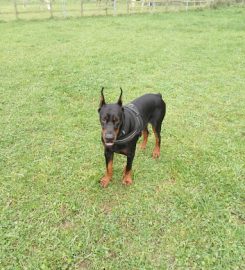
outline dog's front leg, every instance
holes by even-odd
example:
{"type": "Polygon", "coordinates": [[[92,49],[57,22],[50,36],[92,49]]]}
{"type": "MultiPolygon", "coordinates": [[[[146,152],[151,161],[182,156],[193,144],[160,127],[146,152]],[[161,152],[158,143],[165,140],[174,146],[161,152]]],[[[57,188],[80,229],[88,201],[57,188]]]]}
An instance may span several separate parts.
{"type": "Polygon", "coordinates": [[[105,148],[104,156],[105,156],[106,165],[106,169],[105,176],[101,179],[100,183],[103,188],[107,187],[112,177],[113,173],[113,159],[114,153],[111,151],[105,148]]]}
{"type": "Polygon", "coordinates": [[[131,185],[132,183],[132,165],[135,154],[136,144],[135,142],[135,146],[134,144],[131,150],[127,155],[127,162],[126,166],[124,170],[123,179],[123,184],[127,185],[131,185]]]}

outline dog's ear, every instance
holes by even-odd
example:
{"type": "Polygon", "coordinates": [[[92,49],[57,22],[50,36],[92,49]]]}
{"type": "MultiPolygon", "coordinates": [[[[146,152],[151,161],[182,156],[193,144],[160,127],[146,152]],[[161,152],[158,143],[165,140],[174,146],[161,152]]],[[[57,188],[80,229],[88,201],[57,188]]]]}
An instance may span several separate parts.
{"type": "Polygon", "coordinates": [[[104,94],[103,93],[104,87],[102,87],[101,92],[100,102],[98,112],[100,111],[102,106],[106,104],[105,101],[104,94]]]}
{"type": "Polygon", "coordinates": [[[120,88],[121,92],[117,103],[118,105],[122,106],[122,95],[123,91],[121,87],[120,88]]]}

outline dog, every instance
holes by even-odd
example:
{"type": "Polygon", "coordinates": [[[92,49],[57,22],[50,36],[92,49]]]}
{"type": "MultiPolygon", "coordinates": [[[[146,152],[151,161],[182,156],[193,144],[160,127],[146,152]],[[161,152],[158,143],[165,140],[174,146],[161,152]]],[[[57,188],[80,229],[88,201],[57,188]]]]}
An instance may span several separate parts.
{"type": "Polygon", "coordinates": [[[102,131],[101,139],[104,146],[104,153],[106,164],[106,170],[105,174],[100,181],[102,187],[107,187],[113,175],[113,159],[114,153],[122,154],[127,156],[127,163],[123,175],[123,184],[128,185],[132,184],[132,165],[135,154],[136,144],[140,136],[143,135],[143,140],[140,146],[141,149],[145,149],[147,143],[149,132],[147,127],[149,122],[152,126],[155,137],[155,146],[153,152],[153,158],[157,158],[160,156],[161,130],[162,122],[165,116],[166,110],[166,105],[162,98],[161,94],[146,94],[137,98],[130,103],[124,106],[122,104],[122,97],[123,91],[120,87],[121,92],[117,103],[111,104],[106,103],[103,91],[104,91],[104,87],[102,87],[101,92],[100,104],[98,109],[100,122],[101,123],[102,131]]]}

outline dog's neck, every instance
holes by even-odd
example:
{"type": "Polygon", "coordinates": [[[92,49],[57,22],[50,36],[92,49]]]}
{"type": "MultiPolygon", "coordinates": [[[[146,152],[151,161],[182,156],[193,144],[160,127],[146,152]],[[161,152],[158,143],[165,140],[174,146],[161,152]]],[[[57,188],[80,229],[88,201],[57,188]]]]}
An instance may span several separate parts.
{"type": "Polygon", "coordinates": [[[122,115],[122,123],[119,129],[119,134],[118,139],[119,139],[132,131],[133,127],[132,126],[133,119],[131,119],[131,115],[126,111],[124,111],[122,115]],[[127,118],[127,122],[126,120],[127,118]]]}

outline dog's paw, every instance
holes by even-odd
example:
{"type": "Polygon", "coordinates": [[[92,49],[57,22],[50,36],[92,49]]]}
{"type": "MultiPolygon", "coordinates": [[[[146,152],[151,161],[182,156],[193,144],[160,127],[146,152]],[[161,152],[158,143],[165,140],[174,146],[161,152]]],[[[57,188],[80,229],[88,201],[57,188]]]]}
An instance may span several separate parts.
{"type": "Polygon", "coordinates": [[[143,143],[139,145],[139,147],[141,150],[145,150],[146,148],[146,144],[143,144],[143,143]]]}
{"type": "Polygon", "coordinates": [[[129,176],[124,176],[123,180],[123,184],[128,186],[129,185],[133,184],[131,183],[133,182],[131,177],[129,176]]]}
{"type": "Polygon", "coordinates": [[[154,159],[161,157],[160,156],[160,148],[155,148],[152,155],[154,159]]]}
{"type": "Polygon", "coordinates": [[[100,181],[100,183],[101,187],[106,188],[108,185],[110,181],[110,179],[109,178],[104,176],[100,181]]]}

